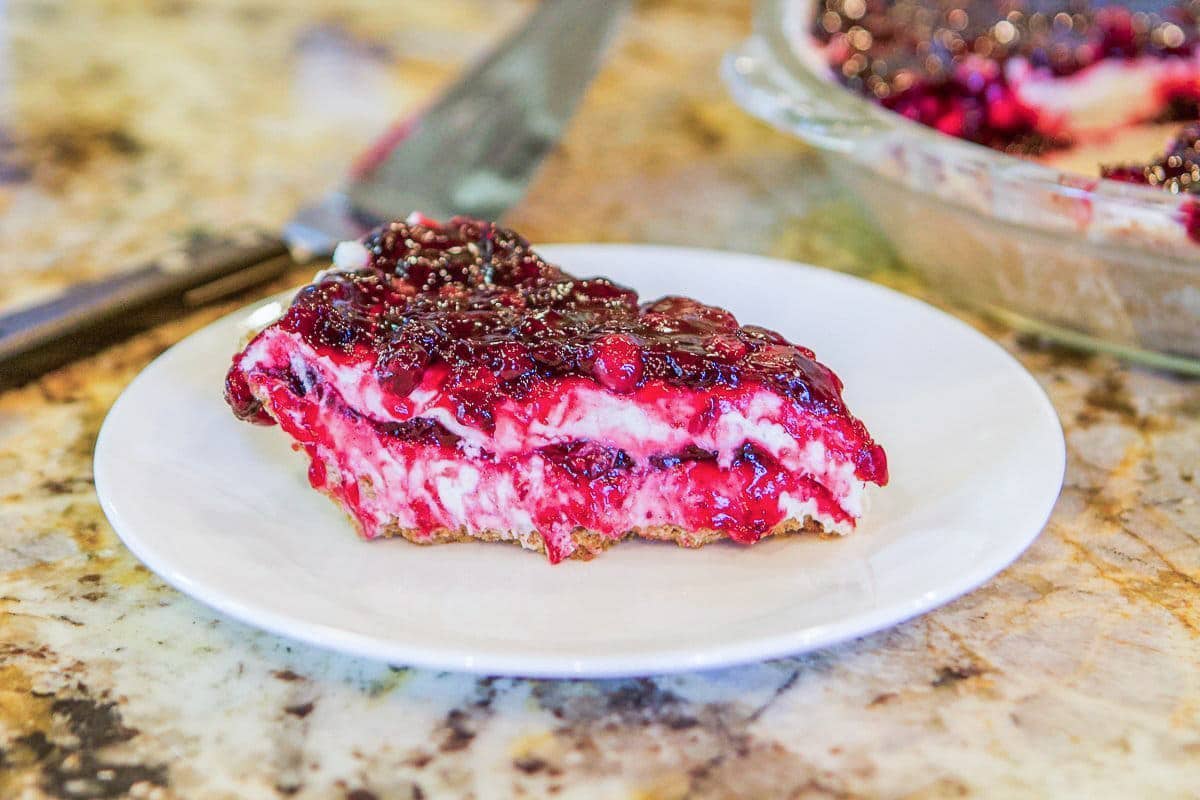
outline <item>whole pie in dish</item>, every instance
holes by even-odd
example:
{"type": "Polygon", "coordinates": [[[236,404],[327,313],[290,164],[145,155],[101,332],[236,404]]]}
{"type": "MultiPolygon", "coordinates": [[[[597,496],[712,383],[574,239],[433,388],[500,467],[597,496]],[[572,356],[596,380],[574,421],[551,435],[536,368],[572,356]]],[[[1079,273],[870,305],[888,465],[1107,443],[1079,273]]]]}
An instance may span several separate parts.
{"type": "Polygon", "coordinates": [[[226,381],[226,398],[239,419],[279,425],[310,458],[309,481],[344,508],[367,539],[398,535],[420,544],[475,539],[512,542],[545,553],[551,561],[589,557],[629,535],[672,541],[691,548],[723,537],[744,544],[789,532],[846,533],[861,515],[865,486],[887,482],[886,455],[842,401],[840,379],[805,349],[764,328],[740,324],[728,311],[677,295],[639,304],[637,293],[603,278],[577,279],[539,257],[519,234],[483,221],[458,217],[442,225],[416,215],[337,248],[333,265],[297,294],[288,310],[236,355],[226,381]]]}

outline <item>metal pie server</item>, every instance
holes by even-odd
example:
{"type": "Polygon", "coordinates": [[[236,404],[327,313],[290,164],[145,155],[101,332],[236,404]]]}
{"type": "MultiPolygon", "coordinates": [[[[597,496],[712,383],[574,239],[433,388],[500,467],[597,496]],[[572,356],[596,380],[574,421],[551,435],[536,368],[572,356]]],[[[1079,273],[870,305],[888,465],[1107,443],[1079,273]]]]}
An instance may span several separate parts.
{"type": "Polygon", "coordinates": [[[338,241],[356,238],[378,224],[418,210],[437,218],[461,213],[494,220],[519,200],[542,159],[561,135],[629,4],[628,0],[544,0],[534,12],[431,106],[388,132],[360,158],[343,188],[298,211],[279,235],[263,231],[239,231],[220,236],[196,238],[142,266],[103,281],[75,285],[50,301],[0,316],[0,387],[14,386],[144,328],[274,278],[299,262],[329,255],[338,241]]]}

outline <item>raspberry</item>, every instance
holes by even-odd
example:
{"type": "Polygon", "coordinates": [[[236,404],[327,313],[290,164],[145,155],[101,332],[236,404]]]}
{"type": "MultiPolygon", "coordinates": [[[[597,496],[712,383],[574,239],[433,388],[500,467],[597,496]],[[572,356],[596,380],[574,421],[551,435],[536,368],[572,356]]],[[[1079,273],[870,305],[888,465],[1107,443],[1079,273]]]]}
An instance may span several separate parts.
{"type": "Polygon", "coordinates": [[[742,334],[747,338],[758,341],[776,344],[787,344],[786,339],[776,332],[756,325],[746,325],[741,330],[742,334]]]}
{"type": "Polygon", "coordinates": [[[522,376],[534,368],[534,363],[526,346],[518,342],[507,341],[494,344],[490,346],[486,353],[485,358],[489,366],[499,379],[504,381],[513,380],[522,376]]]}
{"type": "Polygon", "coordinates": [[[643,375],[643,363],[641,349],[638,344],[628,337],[616,334],[610,334],[597,341],[593,346],[594,353],[593,374],[600,383],[613,391],[625,393],[635,390],[643,375]]]}
{"type": "Polygon", "coordinates": [[[540,453],[548,460],[562,467],[573,476],[590,480],[595,480],[614,473],[629,470],[635,464],[625,451],[604,446],[588,440],[579,440],[566,444],[552,445],[541,448],[540,453]]]}
{"type": "Polygon", "coordinates": [[[736,362],[746,355],[749,350],[749,346],[736,336],[725,334],[719,334],[712,337],[707,346],[708,352],[726,362],[736,362]]]}
{"type": "Polygon", "coordinates": [[[224,397],[237,418],[257,424],[268,425],[274,424],[274,420],[266,413],[261,403],[252,393],[245,376],[236,361],[227,374],[224,397]]]}
{"type": "Polygon", "coordinates": [[[424,370],[429,361],[429,353],[419,345],[397,341],[389,346],[376,363],[375,373],[381,385],[398,397],[407,396],[419,383],[424,370]]]}

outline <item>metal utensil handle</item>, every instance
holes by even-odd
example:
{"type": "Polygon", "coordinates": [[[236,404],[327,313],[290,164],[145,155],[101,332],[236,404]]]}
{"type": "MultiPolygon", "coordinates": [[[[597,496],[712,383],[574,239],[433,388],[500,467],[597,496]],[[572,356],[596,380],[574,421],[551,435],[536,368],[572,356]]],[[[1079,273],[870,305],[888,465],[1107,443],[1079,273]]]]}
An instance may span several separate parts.
{"type": "Polygon", "coordinates": [[[293,264],[283,240],[262,231],[247,231],[219,237],[198,237],[140,267],[113,278],[74,285],[47,302],[0,316],[0,388],[18,385],[71,360],[96,351],[110,343],[187,310],[230,295],[276,277],[293,264]]]}

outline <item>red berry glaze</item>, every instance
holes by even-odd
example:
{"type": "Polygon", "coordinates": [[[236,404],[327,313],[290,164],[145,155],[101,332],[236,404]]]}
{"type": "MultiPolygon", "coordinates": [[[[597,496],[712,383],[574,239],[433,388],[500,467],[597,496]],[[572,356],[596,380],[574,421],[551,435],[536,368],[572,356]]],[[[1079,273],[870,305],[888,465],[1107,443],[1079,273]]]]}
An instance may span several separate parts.
{"type": "Polygon", "coordinates": [[[538,257],[525,240],[512,231],[472,219],[457,218],[446,224],[393,222],[364,242],[372,255],[369,266],[352,273],[333,272],[299,292],[278,325],[296,333],[319,352],[356,359],[369,358],[382,385],[397,396],[407,395],[431,366],[446,365],[460,419],[488,426],[494,404],[567,376],[584,376],[615,392],[627,393],[652,380],[693,388],[763,382],[819,414],[845,414],[838,379],[807,350],[788,343],[778,334],[753,326],[740,327],[730,312],[686,298],[669,297],[639,306],[637,293],[603,278],[576,279],[538,257]]]}

